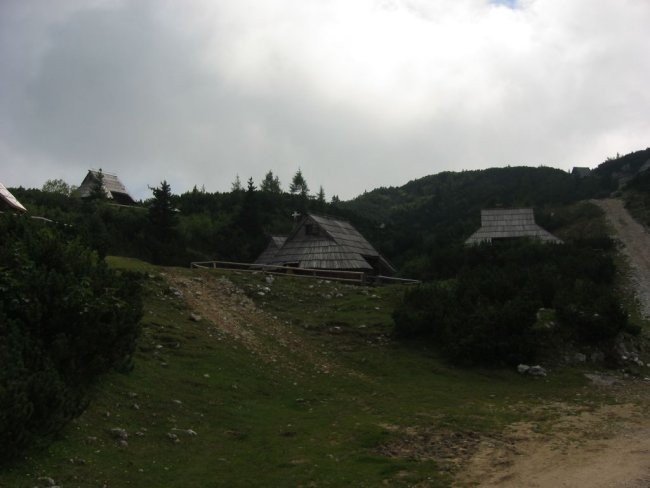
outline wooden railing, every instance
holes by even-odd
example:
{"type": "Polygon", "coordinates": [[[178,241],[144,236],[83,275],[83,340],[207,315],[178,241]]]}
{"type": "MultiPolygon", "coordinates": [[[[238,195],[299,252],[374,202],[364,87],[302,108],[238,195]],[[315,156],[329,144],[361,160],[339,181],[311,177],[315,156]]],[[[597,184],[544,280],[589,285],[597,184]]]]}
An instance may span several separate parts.
{"type": "Polygon", "coordinates": [[[223,261],[202,261],[189,263],[191,268],[214,269],[234,270],[244,272],[258,272],[262,271],[266,274],[279,275],[289,275],[293,277],[315,278],[328,279],[337,281],[361,284],[365,283],[380,284],[395,283],[408,284],[416,284],[420,282],[416,280],[370,275],[363,272],[336,270],[331,270],[304,268],[285,266],[223,261]]]}

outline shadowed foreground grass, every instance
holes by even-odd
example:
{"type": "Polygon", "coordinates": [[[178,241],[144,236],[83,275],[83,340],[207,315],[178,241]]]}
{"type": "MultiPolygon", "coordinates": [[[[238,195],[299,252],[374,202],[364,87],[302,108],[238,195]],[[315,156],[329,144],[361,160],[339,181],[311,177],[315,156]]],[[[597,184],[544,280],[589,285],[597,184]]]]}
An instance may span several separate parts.
{"type": "Polygon", "coordinates": [[[21,463],[0,473],[0,488],[45,486],[40,477],[50,477],[63,487],[227,487],[276,486],[298,487],[449,486],[452,474],[476,437],[498,434],[505,425],[521,419],[544,422],[547,414],[541,406],[550,402],[578,402],[588,407],[599,400],[585,388],[581,373],[571,370],[555,372],[545,379],[535,379],[500,370],[464,370],[447,367],[428,349],[413,343],[407,347],[390,341],[391,314],[404,289],[398,286],[370,288],[300,278],[276,277],[270,285],[262,274],[190,270],[174,270],[191,279],[209,280],[227,276],[264,312],[300,336],[303,348],[335,365],[330,371],[318,371],[295,356],[270,362],[244,348],[236,337],[223,335],[205,319],[193,321],[183,297],[170,288],[162,274],[170,271],[133,260],[111,257],[111,265],[142,271],[146,290],[143,330],[132,373],[104,376],[87,411],[47,447],[32,449],[21,463]],[[126,430],[128,438],[120,438],[117,428],[126,430]]]}

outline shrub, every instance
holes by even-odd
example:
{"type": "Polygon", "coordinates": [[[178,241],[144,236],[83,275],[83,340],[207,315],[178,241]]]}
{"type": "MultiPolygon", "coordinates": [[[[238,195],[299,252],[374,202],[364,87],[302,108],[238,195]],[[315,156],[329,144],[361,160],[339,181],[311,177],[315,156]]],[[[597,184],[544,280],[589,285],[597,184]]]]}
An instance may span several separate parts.
{"type": "Polygon", "coordinates": [[[98,375],[112,368],[128,369],[135,344],[142,307],[139,281],[135,275],[113,271],[92,251],[54,226],[8,215],[0,215],[0,233],[3,237],[3,245],[0,249],[0,363],[4,366],[0,372],[0,457],[6,460],[35,439],[55,432],[81,412],[87,403],[89,388],[98,375]]]}
{"type": "Polygon", "coordinates": [[[453,362],[465,364],[512,364],[534,360],[553,334],[564,340],[592,344],[608,341],[627,328],[627,316],[620,307],[612,290],[615,270],[611,257],[602,249],[594,249],[591,241],[587,247],[570,245],[550,246],[528,241],[494,246],[481,246],[465,250],[465,262],[454,281],[426,283],[406,293],[401,303],[394,312],[395,336],[406,338],[424,338],[432,343],[453,362]],[[536,327],[537,311],[542,307],[555,307],[561,328],[554,331],[536,327]]]}

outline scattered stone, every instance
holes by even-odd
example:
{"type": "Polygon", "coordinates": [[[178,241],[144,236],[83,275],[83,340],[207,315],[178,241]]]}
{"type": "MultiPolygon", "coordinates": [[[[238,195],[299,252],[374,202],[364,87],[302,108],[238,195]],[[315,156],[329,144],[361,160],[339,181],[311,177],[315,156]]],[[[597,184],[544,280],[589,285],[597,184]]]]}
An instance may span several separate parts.
{"type": "Polygon", "coordinates": [[[169,290],[170,293],[179,298],[183,296],[183,292],[179,289],[175,287],[170,287],[169,290]]]}
{"type": "Polygon", "coordinates": [[[585,363],[587,358],[587,357],[585,354],[581,353],[575,353],[573,359],[575,363],[585,363]]]}
{"type": "Polygon", "coordinates": [[[40,477],[39,476],[38,481],[48,487],[52,487],[56,486],[56,484],[54,480],[50,477],[40,477]]]}
{"type": "Polygon", "coordinates": [[[122,440],[118,440],[120,441],[118,442],[120,446],[124,447],[128,447],[128,441],[127,441],[123,439],[122,440]]]}
{"type": "Polygon", "coordinates": [[[201,315],[200,315],[196,313],[191,313],[189,318],[191,319],[189,320],[196,322],[200,322],[202,319],[201,315]]]}
{"type": "Polygon", "coordinates": [[[262,297],[266,295],[265,294],[263,291],[259,291],[257,294],[257,295],[262,297]]]}
{"type": "Polygon", "coordinates": [[[271,284],[274,282],[274,277],[271,275],[269,275],[265,277],[265,279],[266,283],[270,285],[271,284]]]}
{"type": "Polygon", "coordinates": [[[198,435],[197,432],[191,429],[183,429],[173,428],[172,431],[175,432],[179,432],[192,436],[196,436],[198,435]]]}
{"type": "Polygon", "coordinates": [[[110,433],[114,438],[124,440],[128,439],[128,434],[126,430],[118,427],[119,428],[114,428],[110,429],[110,433]]]}
{"type": "Polygon", "coordinates": [[[177,399],[172,399],[172,403],[174,403],[178,405],[182,405],[183,402],[181,400],[177,399]]]}
{"type": "Polygon", "coordinates": [[[140,406],[136,403],[134,403],[133,405],[132,403],[132,408],[136,410],[140,410],[140,406]]]}
{"type": "Polygon", "coordinates": [[[539,365],[531,366],[527,373],[530,374],[534,376],[546,376],[547,374],[546,370],[542,367],[539,365]]]}
{"type": "Polygon", "coordinates": [[[585,377],[589,379],[593,385],[598,386],[605,386],[607,387],[612,386],[621,385],[622,383],[619,378],[611,375],[600,374],[594,373],[585,373],[585,377]]]}
{"type": "Polygon", "coordinates": [[[527,374],[535,376],[546,376],[547,373],[545,369],[539,365],[531,366],[523,364],[519,364],[517,367],[517,371],[521,374],[527,374]]]}
{"type": "Polygon", "coordinates": [[[180,440],[177,435],[171,432],[168,432],[166,435],[169,440],[175,443],[179,443],[180,441],[180,440]]]}

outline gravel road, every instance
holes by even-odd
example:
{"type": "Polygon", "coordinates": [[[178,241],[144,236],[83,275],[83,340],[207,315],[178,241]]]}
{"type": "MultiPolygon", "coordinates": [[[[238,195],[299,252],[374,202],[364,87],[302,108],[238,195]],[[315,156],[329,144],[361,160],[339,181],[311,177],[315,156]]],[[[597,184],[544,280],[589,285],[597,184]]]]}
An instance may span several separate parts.
{"type": "Polygon", "coordinates": [[[640,312],[646,318],[650,318],[650,233],[642,225],[635,221],[624,207],[623,202],[617,199],[607,199],[603,200],[593,200],[594,203],[604,210],[608,223],[614,232],[614,237],[621,243],[623,253],[627,258],[630,269],[630,282],[640,306],[640,312]]]}

